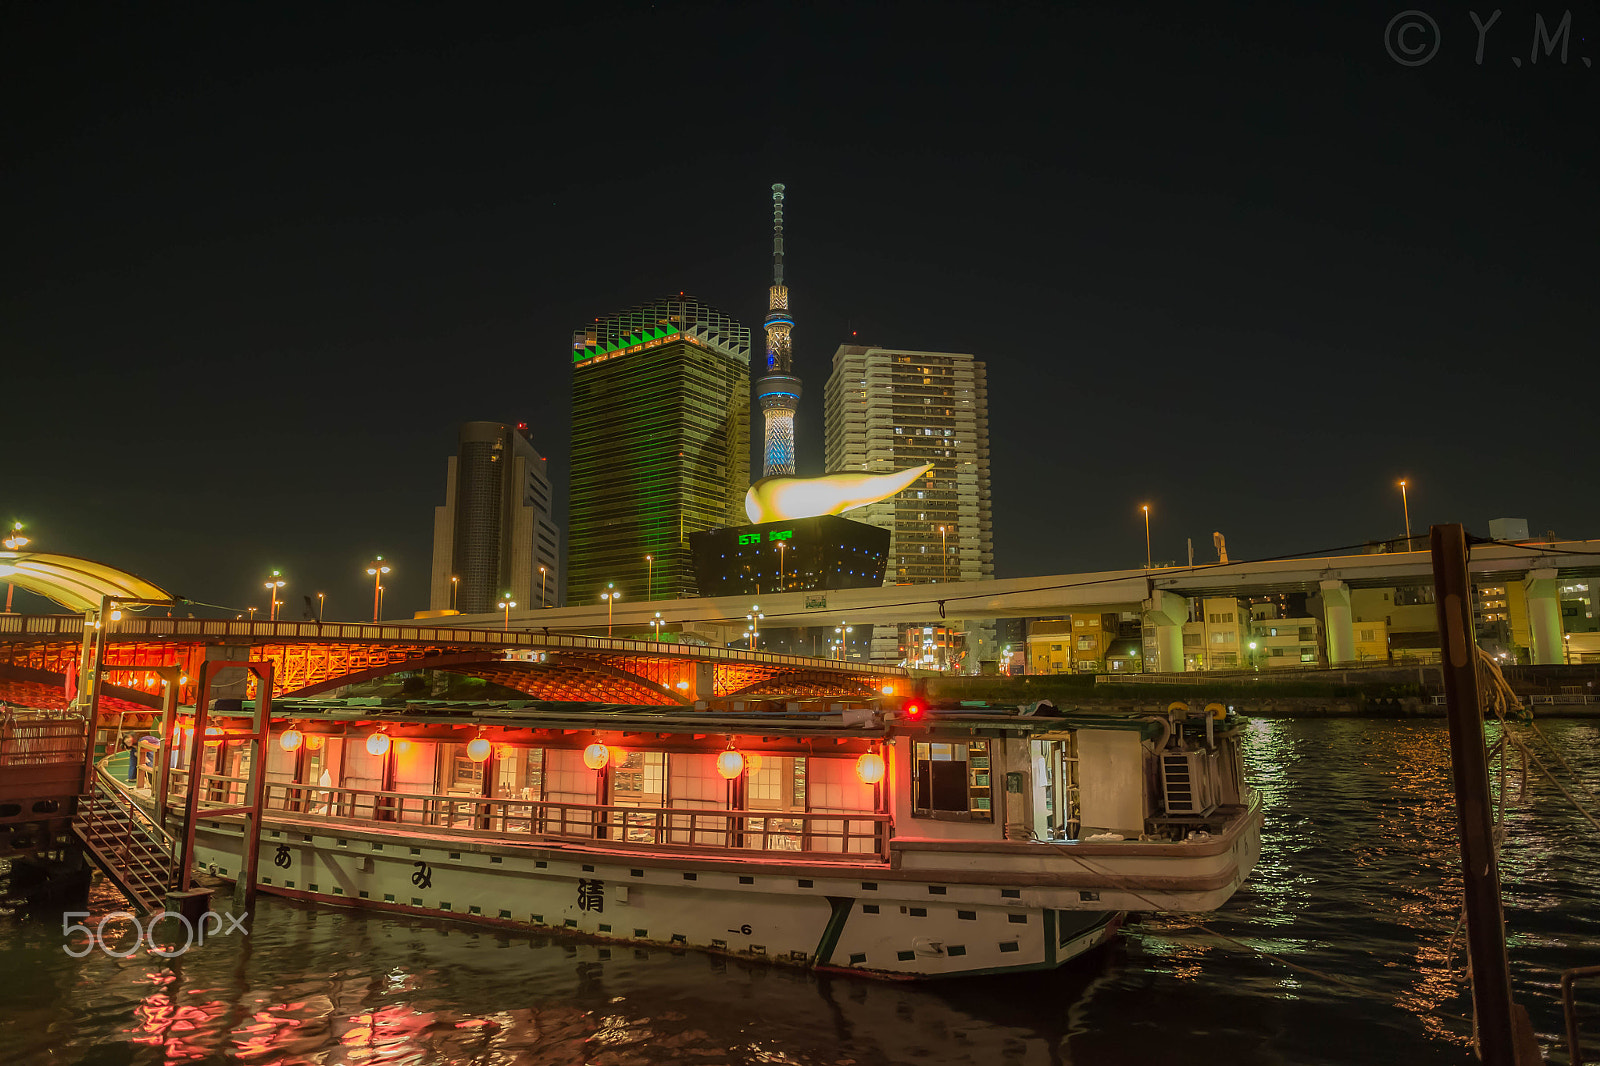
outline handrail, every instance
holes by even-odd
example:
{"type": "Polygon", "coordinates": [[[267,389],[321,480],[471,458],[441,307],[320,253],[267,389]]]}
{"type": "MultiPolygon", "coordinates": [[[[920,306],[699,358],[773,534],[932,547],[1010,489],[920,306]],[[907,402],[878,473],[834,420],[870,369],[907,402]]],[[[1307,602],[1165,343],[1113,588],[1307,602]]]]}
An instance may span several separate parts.
{"type": "Polygon", "coordinates": [[[1577,978],[1600,976],[1600,966],[1591,966],[1565,970],[1560,976],[1560,985],[1569,1052],[1569,1066],[1582,1066],[1583,1058],[1576,1009],[1574,987],[1577,978]]]}
{"type": "MultiPolygon", "coordinates": [[[[545,634],[529,630],[496,630],[461,627],[387,623],[252,621],[132,616],[104,623],[111,639],[145,637],[166,639],[243,637],[266,641],[341,641],[468,644],[509,649],[563,649],[621,652],[749,664],[789,666],[833,672],[903,677],[909,676],[905,667],[673,642],[567,634],[545,634]]],[[[11,615],[0,615],[0,634],[25,634],[31,636],[82,636],[84,619],[81,615],[11,615]]]]}
{"type": "MultiPolygon", "coordinates": [[[[871,812],[798,812],[721,808],[645,807],[349,788],[305,783],[268,782],[263,807],[298,817],[346,823],[462,829],[522,840],[535,837],[606,842],[610,846],[820,855],[854,855],[887,861],[890,816],[871,812]]],[[[242,791],[246,779],[202,773],[197,813],[237,806],[235,787],[242,791]],[[222,795],[207,800],[204,793],[220,791],[222,795]]],[[[181,780],[189,775],[180,769],[171,773],[175,792],[181,780]]]]}
{"type": "MultiPolygon", "coordinates": [[[[108,786],[118,794],[117,804],[167,851],[169,856],[175,857],[177,852],[176,839],[146,813],[126,786],[111,773],[107,764],[122,753],[113,753],[102,758],[96,765],[96,779],[103,786],[108,786]]],[[[136,757],[137,752],[129,752],[130,759],[136,757]]]]}

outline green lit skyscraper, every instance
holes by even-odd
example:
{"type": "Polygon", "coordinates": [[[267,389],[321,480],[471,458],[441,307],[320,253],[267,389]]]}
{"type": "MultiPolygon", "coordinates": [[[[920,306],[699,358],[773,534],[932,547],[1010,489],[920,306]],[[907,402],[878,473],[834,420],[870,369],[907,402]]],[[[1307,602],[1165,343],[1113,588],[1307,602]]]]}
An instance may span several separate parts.
{"type": "Polygon", "coordinates": [[[566,599],[571,606],[596,602],[610,583],[628,600],[673,598],[697,592],[688,534],[744,522],[743,497],[749,483],[750,331],[729,317],[680,294],[609,315],[573,333],[573,411],[566,599]]]}

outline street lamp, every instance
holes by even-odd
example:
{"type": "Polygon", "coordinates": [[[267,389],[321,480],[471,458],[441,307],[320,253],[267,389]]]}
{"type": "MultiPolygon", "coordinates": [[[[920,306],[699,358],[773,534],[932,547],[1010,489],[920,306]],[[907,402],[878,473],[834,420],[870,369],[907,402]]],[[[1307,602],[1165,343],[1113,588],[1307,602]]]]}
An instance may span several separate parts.
{"type": "Polygon", "coordinates": [[[454,612],[457,608],[459,581],[458,575],[452,575],[450,579],[451,583],[450,609],[454,612]]]}
{"type": "Polygon", "coordinates": [[[648,553],[645,557],[647,562],[647,600],[654,600],[653,570],[653,555],[648,553]]]}
{"type": "MultiPolygon", "coordinates": [[[[23,523],[19,521],[14,521],[12,533],[2,542],[9,551],[19,551],[30,542],[30,538],[22,534],[23,523]]],[[[14,585],[8,581],[5,613],[12,613],[12,604],[14,589],[14,585]]]]}
{"type": "Polygon", "coordinates": [[[947,530],[946,526],[942,525],[937,528],[941,536],[941,581],[948,582],[947,530]]]}
{"type": "Polygon", "coordinates": [[[390,572],[391,568],[382,561],[382,556],[378,554],[373,561],[369,563],[366,571],[368,575],[374,577],[374,610],[373,623],[378,622],[380,612],[381,582],[382,575],[390,572]]]}
{"type": "Polygon", "coordinates": [[[504,621],[503,630],[509,630],[509,610],[517,606],[516,602],[509,599],[509,593],[506,598],[497,603],[497,607],[504,611],[504,621]]]}
{"type": "Polygon", "coordinates": [[[386,586],[379,584],[378,587],[378,594],[379,616],[381,617],[383,598],[384,594],[386,591],[386,586]]]}
{"type": "Polygon", "coordinates": [[[786,541],[779,541],[776,545],[780,558],[780,573],[779,590],[782,591],[784,587],[784,552],[788,545],[786,541]]]}
{"type": "Polygon", "coordinates": [[[541,576],[541,608],[546,607],[546,599],[545,592],[547,568],[542,565],[539,568],[541,576]]]}
{"type": "Polygon", "coordinates": [[[756,651],[756,639],[759,634],[759,625],[764,616],[759,610],[759,605],[752,605],[752,613],[746,614],[748,624],[746,634],[749,639],[749,650],[756,651]]]}
{"type": "Polygon", "coordinates": [[[324,616],[325,594],[321,592],[317,592],[318,604],[318,619],[319,625],[323,620],[324,616]]]}
{"type": "Polygon", "coordinates": [[[253,622],[255,613],[259,608],[252,606],[246,608],[249,613],[249,620],[253,622]]]}
{"type": "Polygon", "coordinates": [[[1571,635],[1567,634],[1563,636],[1564,642],[1564,657],[1566,665],[1571,665],[1570,650],[1570,645],[1571,635]]]}
{"type": "Polygon", "coordinates": [[[660,611],[654,613],[654,617],[650,624],[653,628],[655,641],[659,642],[660,638],[660,627],[665,624],[660,611]]]}
{"type": "Polygon", "coordinates": [[[1403,509],[1405,518],[1406,551],[1411,551],[1411,529],[1409,519],[1409,513],[1407,493],[1407,481],[1403,479],[1397,483],[1402,492],[1403,509]]]}
{"type": "Polygon", "coordinates": [[[845,625],[835,626],[835,632],[839,635],[836,642],[840,649],[839,659],[844,660],[846,657],[846,644],[848,640],[848,634],[853,632],[853,627],[845,625]]]}
{"type": "Polygon", "coordinates": [[[614,605],[615,601],[620,598],[622,592],[614,590],[614,583],[608,583],[606,591],[602,592],[601,598],[607,602],[608,612],[608,640],[612,635],[612,625],[614,605]]]}
{"type": "Polygon", "coordinates": [[[279,606],[283,603],[278,598],[278,591],[286,585],[278,570],[273,570],[268,581],[263,585],[269,594],[269,621],[276,621],[279,606]]]}
{"type": "Polygon", "coordinates": [[[1147,545],[1147,555],[1146,568],[1147,570],[1152,568],[1149,514],[1150,508],[1148,504],[1145,504],[1141,507],[1144,517],[1147,545]]]}

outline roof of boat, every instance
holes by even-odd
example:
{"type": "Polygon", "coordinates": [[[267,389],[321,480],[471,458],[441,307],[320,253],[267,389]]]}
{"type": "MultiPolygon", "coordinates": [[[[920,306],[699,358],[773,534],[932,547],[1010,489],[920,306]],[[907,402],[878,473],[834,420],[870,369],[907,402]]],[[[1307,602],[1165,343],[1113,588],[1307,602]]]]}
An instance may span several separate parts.
{"type": "MultiPolygon", "coordinates": [[[[481,701],[411,700],[372,698],[333,699],[276,699],[272,705],[273,718],[328,721],[344,724],[364,722],[427,725],[479,725],[518,729],[629,729],[654,732],[872,736],[899,733],[990,735],[1054,733],[1070,729],[1132,730],[1154,737],[1162,727],[1151,717],[1128,712],[1060,710],[1047,703],[1000,705],[969,702],[954,706],[851,707],[823,702],[773,702],[736,709],[523,700],[481,701]]],[[[254,705],[247,701],[239,708],[248,713],[254,705]]]]}

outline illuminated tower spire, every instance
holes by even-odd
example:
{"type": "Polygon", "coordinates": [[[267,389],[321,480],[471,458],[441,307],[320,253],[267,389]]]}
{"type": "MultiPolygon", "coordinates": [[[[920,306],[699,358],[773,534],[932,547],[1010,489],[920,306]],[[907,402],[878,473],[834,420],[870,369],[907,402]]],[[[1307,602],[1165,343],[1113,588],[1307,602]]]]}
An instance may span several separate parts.
{"type": "Polygon", "coordinates": [[[785,185],[775,183],[772,187],[774,226],[773,251],[773,283],[769,291],[769,312],[766,317],[767,347],[765,373],[756,383],[757,398],[765,418],[764,461],[763,477],[792,476],[795,472],[794,416],[801,394],[801,380],[793,375],[790,332],[794,324],[788,310],[788,290],[784,283],[783,201],[785,185]]]}

